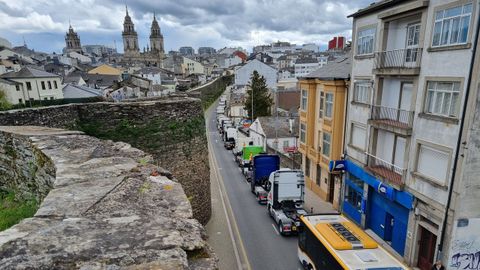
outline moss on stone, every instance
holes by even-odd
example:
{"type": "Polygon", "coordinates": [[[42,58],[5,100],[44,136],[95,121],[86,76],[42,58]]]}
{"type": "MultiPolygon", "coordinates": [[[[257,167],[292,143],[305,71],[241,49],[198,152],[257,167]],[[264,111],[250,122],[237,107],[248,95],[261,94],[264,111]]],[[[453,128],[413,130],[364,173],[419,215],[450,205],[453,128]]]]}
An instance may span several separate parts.
{"type": "Polygon", "coordinates": [[[16,193],[12,191],[0,191],[0,231],[7,229],[23,220],[23,219],[31,217],[35,214],[38,209],[39,205],[37,201],[34,197],[26,199],[21,199],[17,198],[16,193]]]}
{"type": "MultiPolygon", "coordinates": [[[[147,122],[135,122],[132,120],[123,119],[116,125],[112,128],[110,123],[107,125],[98,121],[88,123],[84,122],[79,123],[80,129],[88,135],[103,139],[107,139],[115,141],[121,141],[129,143],[138,148],[146,150],[155,150],[156,153],[159,149],[167,150],[169,146],[182,143],[188,143],[198,137],[205,138],[205,121],[203,116],[197,116],[184,121],[157,119],[147,122]]],[[[182,149],[186,156],[191,155],[189,146],[182,149]]]]}

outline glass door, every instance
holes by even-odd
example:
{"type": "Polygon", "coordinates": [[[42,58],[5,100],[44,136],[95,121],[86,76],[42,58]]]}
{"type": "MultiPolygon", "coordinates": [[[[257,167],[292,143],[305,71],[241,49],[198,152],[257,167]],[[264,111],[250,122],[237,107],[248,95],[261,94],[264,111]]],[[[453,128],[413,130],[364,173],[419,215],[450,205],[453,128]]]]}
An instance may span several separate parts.
{"type": "Polygon", "coordinates": [[[407,27],[406,47],[405,54],[405,61],[407,65],[415,63],[417,59],[419,48],[418,49],[419,41],[420,29],[420,25],[421,24],[417,23],[416,24],[412,24],[408,26],[407,27]]]}

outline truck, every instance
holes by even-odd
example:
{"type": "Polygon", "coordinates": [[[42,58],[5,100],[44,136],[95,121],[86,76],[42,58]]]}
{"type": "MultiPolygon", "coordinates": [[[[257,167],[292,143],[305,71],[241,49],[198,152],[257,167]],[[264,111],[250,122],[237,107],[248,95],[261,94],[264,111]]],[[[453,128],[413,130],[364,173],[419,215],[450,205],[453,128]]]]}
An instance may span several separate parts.
{"type": "Polygon", "coordinates": [[[273,219],[277,225],[279,233],[283,236],[298,233],[301,225],[300,217],[308,213],[303,209],[305,181],[303,172],[300,170],[280,169],[270,174],[268,181],[269,190],[267,197],[267,209],[268,213],[273,219]]]}
{"type": "Polygon", "coordinates": [[[280,169],[280,158],[278,155],[260,154],[253,157],[252,172],[252,178],[250,182],[251,188],[251,192],[254,193],[258,203],[263,204],[267,202],[267,195],[270,188],[269,181],[269,177],[271,173],[280,169]]]}
{"type": "Polygon", "coordinates": [[[224,142],[225,140],[224,146],[227,150],[231,150],[234,149],[237,139],[237,129],[233,127],[228,127],[226,130],[225,134],[224,132],[224,142]]]}
{"type": "Polygon", "coordinates": [[[218,106],[216,109],[216,113],[219,114],[224,114],[225,112],[225,107],[223,106],[218,106]]]}
{"type": "Polygon", "coordinates": [[[232,122],[230,118],[226,118],[221,121],[220,133],[222,136],[222,140],[226,141],[225,140],[225,135],[227,128],[232,127],[234,127],[233,126],[232,122]]]}
{"type": "Polygon", "coordinates": [[[240,167],[246,168],[250,167],[251,161],[252,159],[253,161],[253,157],[262,152],[263,152],[263,147],[261,146],[249,145],[244,147],[243,146],[242,155],[242,160],[240,164],[239,163],[240,167]]]}

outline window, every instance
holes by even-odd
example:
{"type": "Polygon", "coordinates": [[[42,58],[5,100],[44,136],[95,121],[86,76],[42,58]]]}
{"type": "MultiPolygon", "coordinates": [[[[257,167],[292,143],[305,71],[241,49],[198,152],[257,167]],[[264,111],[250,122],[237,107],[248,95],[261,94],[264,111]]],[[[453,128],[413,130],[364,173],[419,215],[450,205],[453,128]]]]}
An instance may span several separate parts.
{"type": "Polygon", "coordinates": [[[289,146],[289,141],[288,140],[284,140],[283,143],[283,148],[288,148],[289,146]]]}
{"type": "Polygon", "coordinates": [[[361,103],[368,104],[370,103],[370,95],[372,90],[371,83],[370,81],[360,81],[354,83],[354,94],[353,101],[361,103]]]}
{"type": "Polygon", "coordinates": [[[345,201],[347,202],[356,209],[356,210],[361,211],[361,206],[363,191],[363,181],[357,177],[352,174],[348,174],[348,178],[346,179],[345,192],[345,201]]]}
{"type": "Polygon", "coordinates": [[[432,147],[421,144],[419,144],[418,156],[417,161],[417,172],[424,176],[425,176],[441,184],[445,183],[447,179],[447,174],[449,165],[450,153],[436,149],[432,147]]]}
{"type": "Polygon", "coordinates": [[[362,194],[356,191],[355,189],[348,185],[346,185],[346,195],[345,200],[352,206],[357,210],[359,211],[361,210],[362,194]]]}
{"type": "Polygon", "coordinates": [[[41,84],[42,90],[45,90],[46,88],[45,82],[43,81],[41,81],[41,84]]]}
{"type": "Polygon", "coordinates": [[[23,103],[23,100],[21,99],[18,100],[20,105],[21,104],[23,103]]]}
{"type": "Polygon", "coordinates": [[[325,98],[325,117],[332,118],[333,112],[333,93],[326,93],[325,98]]]}
{"type": "Polygon", "coordinates": [[[58,89],[57,81],[54,81],[54,88],[57,89],[58,89]]]}
{"type": "Polygon", "coordinates": [[[323,139],[322,154],[325,156],[330,156],[331,137],[331,134],[324,132],[323,135],[323,139]]]}
{"type": "Polygon", "coordinates": [[[54,100],[54,97],[50,97],[50,100],[54,100]]]}
{"type": "Polygon", "coordinates": [[[301,123],[300,126],[300,142],[305,143],[306,141],[306,125],[303,123],[301,123]]]}
{"type": "Polygon", "coordinates": [[[427,84],[427,94],[425,102],[425,112],[427,113],[444,116],[451,117],[458,117],[460,98],[459,100],[460,88],[460,82],[437,82],[429,81],[427,84]]]}
{"type": "Polygon", "coordinates": [[[377,28],[370,28],[358,31],[357,38],[357,55],[373,54],[374,49],[375,33],[376,29],[377,28]]]}
{"type": "Polygon", "coordinates": [[[48,81],[48,88],[51,89],[52,89],[52,86],[51,81],[48,81]]]}
{"type": "Polygon", "coordinates": [[[323,118],[324,106],[324,93],[322,90],[320,93],[319,113],[319,117],[320,119],[323,118]]]}
{"type": "Polygon", "coordinates": [[[351,136],[350,141],[351,145],[352,145],[362,150],[365,150],[366,146],[366,128],[352,123],[351,136]]]}
{"type": "Polygon", "coordinates": [[[305,170],[305,175],[308,177],[310,177],[310,161],[308,157],[306,157],[305,170]]]}
{"type": "Polygon", "coordinates": [[[26,86],[27,90],[31,91],[32,90],[31,83],[30,82],[26,82],[26,86]]]}
{"type": "Polygon", "coordinates": [[[307,91],[302,89],[301,92],[301,110],[306,111],[307,107],[307,99],[308,95],[307,91]]]}
{"type": "Polygon", "coordinates": [[[16,87],[16,91],[20,91],[20,87],[17,83],[15,86],[16,87]]]}
{"type": "Polygon", "coordinates": [[[446,46],[450,45],[463,44],[467,42],[467,35],[468,35],[471,18],[472,10],[472,3],[470,3],[462,6],[458,6],[443,10],[437,11],[435,14],[435,21],[434,25],[433,34],[432,46],[446,46]]]}
{"type": "Polygon", "coordinates": [[[316,169],[316,183],[319,187],[321,183],[321,169],[320,165],[317,164],[316,169]]]}

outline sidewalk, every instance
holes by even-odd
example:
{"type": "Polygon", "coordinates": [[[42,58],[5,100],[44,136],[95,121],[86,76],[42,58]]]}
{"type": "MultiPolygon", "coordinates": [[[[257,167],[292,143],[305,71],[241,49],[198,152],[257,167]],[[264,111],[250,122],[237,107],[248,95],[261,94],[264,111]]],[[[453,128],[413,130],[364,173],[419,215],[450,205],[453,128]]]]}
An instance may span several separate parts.
{"type": "Polygon", "coordinates": [[[305,188],[305,200],[304,207],[306,211],[310,214],[311,213],[332,213],[339,212],[333,208],[332,204],[323,200],[312,191],[306,187],[305,188]]]}

